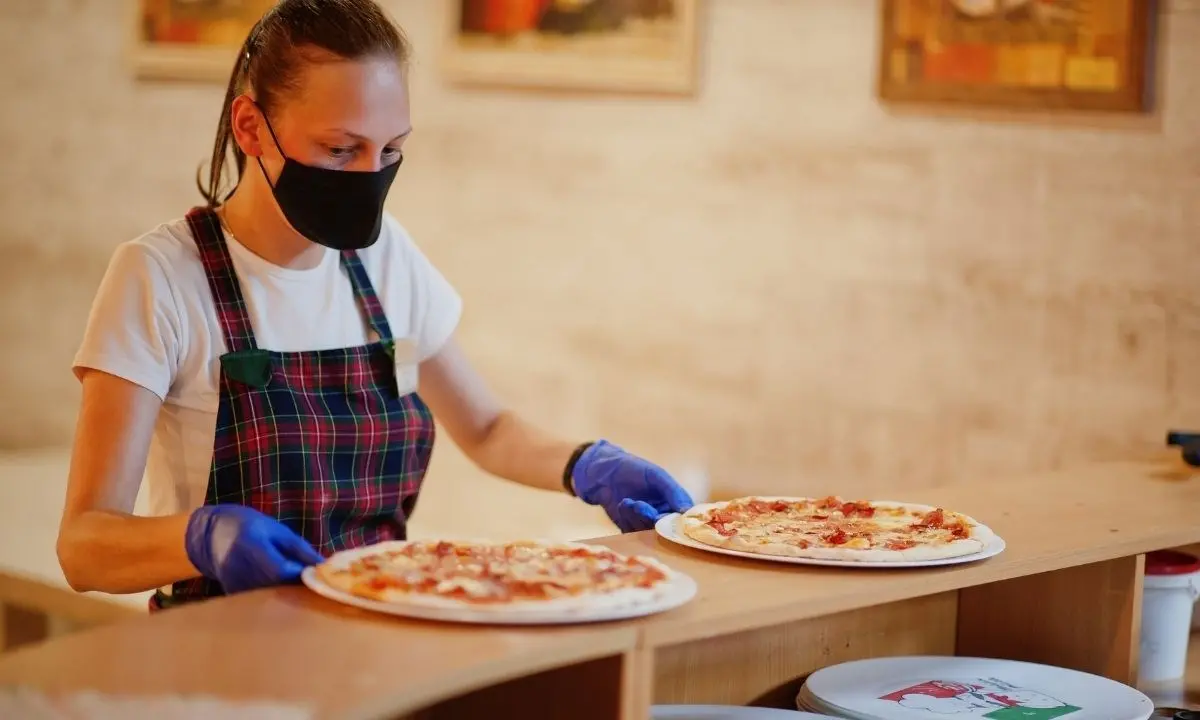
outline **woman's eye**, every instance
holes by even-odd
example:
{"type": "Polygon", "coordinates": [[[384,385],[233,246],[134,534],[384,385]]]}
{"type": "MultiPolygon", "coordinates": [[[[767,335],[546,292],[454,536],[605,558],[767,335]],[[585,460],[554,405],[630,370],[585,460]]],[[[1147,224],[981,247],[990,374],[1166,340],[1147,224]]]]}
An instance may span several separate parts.
{"type": "Polygon", "coordinates": [[[399,157],[402,155],[402,151],[398,148],[385,148],[384,153],[384,157],[394,159],[399,157]]]}
{"type": "Polygon", "coordinates": [[[355,152],[355,148],[351,147],[327,147],[328,152],[331,157],[339,159],[351,156],[355,152]]]}

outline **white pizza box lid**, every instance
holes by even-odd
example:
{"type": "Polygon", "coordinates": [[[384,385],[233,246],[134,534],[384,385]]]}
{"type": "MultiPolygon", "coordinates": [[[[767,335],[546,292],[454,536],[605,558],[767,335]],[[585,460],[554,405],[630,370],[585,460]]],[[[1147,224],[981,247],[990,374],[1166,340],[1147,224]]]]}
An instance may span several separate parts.
{"type": "Polygon", "coordinates": [[[797,705],[798,709],[802,712],[815,714],[820,717],[834,717],[840,720],[862,720],[846,714],[833,715],[831,710],[824,710],[818,705],[814,703],[804,704],[798,700],[797,705]]]}
{"type": "Polygon", "coordinates": [[[719,705],[656,705],[651,707],[651,720],[837,720],[832,716],[815,714],[808,712],[767,708],[719,705]]]}
{"type": "Polygon", "coordinates": [[[1013,720],[1147,720],[1155,709],[1149,697],[1126,685],[1099,676],[1058,667],[1015,661],[965,657],[912,656],[862,660],[832,666],[813,673],[802,688],[796,703],[832,715],[861,720],[930,720],[934,718],[1013,720]]]}
{"type": "Polygon", "coordinates": [[[822,704],[820,700],[806,693],[806,687],[802,687],[801,691],[797,698],[797,706],[800,710],[809,712],[818,713],[824,716],[836,717],[845,720],[876,720],[868,716],[855,714],[847,710],[843,709],[831,708],[822,704]]]}

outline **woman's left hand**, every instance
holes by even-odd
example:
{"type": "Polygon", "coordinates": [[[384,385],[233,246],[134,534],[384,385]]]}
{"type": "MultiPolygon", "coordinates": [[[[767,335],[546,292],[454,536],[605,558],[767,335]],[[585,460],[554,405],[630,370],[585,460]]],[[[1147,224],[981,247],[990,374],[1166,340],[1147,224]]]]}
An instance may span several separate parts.
{"type": "Polygon", "coordinates": [[[689,494],[662,468],[636,456],[604,440],[600,440],[583,452],[574,466],[572,477],[575,494],[586,503],[603,507],[611,520],[624,532],[651,529],[662,515],[686,510],[695,504],[689,494]]]}

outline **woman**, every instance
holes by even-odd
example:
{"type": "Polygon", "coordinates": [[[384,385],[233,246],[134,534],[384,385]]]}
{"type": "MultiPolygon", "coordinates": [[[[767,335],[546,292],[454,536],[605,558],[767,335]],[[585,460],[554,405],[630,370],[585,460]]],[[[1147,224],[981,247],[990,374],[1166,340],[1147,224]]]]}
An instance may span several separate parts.
{"type": "Polygon", "coordinates": [[[84,391],[57,551],[67,580],[75,590],[125,593],[157,588],[152,608],[297,580],[302,569],[335,550],[404,537],[434,443],[434,415],[471,460],[489,473],[536,488],[564,490],[603,508],[622,531],[650,528],[659,515],[691,506],[690,497],[662,469],[607,442],[575,444],[543,434],[498,404],[452,339],[461,311],[460,297],[383,208],[411,129],[405,71],[408,46],[401,32],[371,0],[282,0],[262,18],[248,37],[229,83],[204,194],[207,205],[119,247],[99,289],[74,367],[84,391]],[[130,514],[144,472],[148,478],[152,518],[130,514]],[[227,195],[221,181],[229,150],[236,156],[237,183],[227,195]]]}

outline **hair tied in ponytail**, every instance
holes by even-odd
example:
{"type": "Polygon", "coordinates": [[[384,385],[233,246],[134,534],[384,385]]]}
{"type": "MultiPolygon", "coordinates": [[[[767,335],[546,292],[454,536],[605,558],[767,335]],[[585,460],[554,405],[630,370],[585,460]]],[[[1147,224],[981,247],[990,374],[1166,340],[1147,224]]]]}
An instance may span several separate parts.
{"type": "Polygon", "coordinates": [[[198,172],[197,185],[209,207],[219,206],[233,193],[245,170],[246,158],[234,140],[231,115],[234,99],[252,87],[256,102],[265,114],[274,110],[285,96],[299,88],[306,64],[314,62],[313,50],[347,60],[356,60],[374,56],[394,57],[399,63],[407,62],[410,52],[409,44],[403,32],[373,0],[280,0],[261,17],[248,34],[230,75],[210,161],[207,182],[203,181],[203,165],[198,172]],[[224,176],[229,153],[233,154],[236,174],[233,186],[225,193],[224,176]]]}

